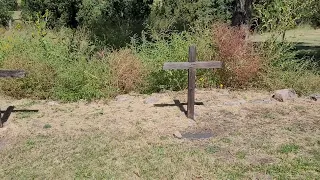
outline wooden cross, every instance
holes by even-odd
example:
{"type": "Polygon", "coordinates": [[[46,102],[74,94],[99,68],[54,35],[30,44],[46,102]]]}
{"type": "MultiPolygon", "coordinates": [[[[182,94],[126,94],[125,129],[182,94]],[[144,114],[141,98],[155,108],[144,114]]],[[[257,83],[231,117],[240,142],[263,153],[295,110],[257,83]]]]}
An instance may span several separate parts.
{"type": "Polygon", "coordinates": [[[194,115],[195,95],[195,85],[196,73],[196,69],[205,69],[218,68],[222,68],[222,64],[224,64],[220,61],[210,61],[196,62],[196,55],[197,57],[196,51],[196,47],[194,46],[190,46],[189,49],[189,62],[168,62],[164,64],[163,69],[166,70],[175,70],[188,69],[188,92],[187,113],[187,117],[194,120],[194,115]]]}

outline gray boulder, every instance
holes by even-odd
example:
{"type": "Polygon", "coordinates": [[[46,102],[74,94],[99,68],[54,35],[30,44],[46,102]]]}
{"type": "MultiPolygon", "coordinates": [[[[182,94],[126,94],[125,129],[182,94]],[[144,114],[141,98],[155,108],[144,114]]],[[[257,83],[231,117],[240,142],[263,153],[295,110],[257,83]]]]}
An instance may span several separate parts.
{"type": "Polygon", "coordinates": [[[284,102],[296,99],[297,98],[297,94],[296,94],[295,90],[291,89],[283,89],[275,91],[274,95],[272,97],[278,101],[280,102],[284,102]]]}
{"type": "Polygon", "coordinates": [[[310,96],[311,99],[315,101],[320,101],[320,94],[314,94],[310,96]]]}

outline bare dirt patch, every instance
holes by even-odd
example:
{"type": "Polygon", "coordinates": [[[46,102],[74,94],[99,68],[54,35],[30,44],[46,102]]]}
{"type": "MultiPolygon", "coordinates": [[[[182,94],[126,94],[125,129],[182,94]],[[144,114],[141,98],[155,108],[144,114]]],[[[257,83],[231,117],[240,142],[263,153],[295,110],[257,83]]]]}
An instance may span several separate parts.
{"type": "Polygon", "coordinates": [[[303,178],[311,178],[319,177],[320,169],[320,161],[318,152],[320,151],[320,103],[303,97],[291,102],[281,103],[270,99],[271,93],[264,92],[248,91],[244,92],[223,90],[196,90],[196,101],[204,104],[195,107],[196,121],[189,120],[173,100],[178,100],[182,103],[186,102],[186,92],[167,92],[159,94],[145,95],[134,94],[124,95],[108,102],[82,102],[65,104],[51,101],[14,100],[1,97],[0,107],[4,109],[9,105],[15,105],[17,109],[24,109],[39,110],[39,113],[13,113],[3,129],[0,129],[0,156],[2,160],[0,167],[0,179],[29,178],[33,179],[54,178],[72,179],[77,178],[85,178],[106,179],[110,178],[125,179],[131,178],[144,179],[152,178],[167,179],[231,179],[263,177],[282,178],[286,177],[303,178]],[[210,131],[213,135],[211,139],[199,140],[177,139],[172,135],[175,131],[186,132],[195,132],[210,131]],[[167,106],[155,106],[150,100],[157,104],[162,104],[167,106]]]}

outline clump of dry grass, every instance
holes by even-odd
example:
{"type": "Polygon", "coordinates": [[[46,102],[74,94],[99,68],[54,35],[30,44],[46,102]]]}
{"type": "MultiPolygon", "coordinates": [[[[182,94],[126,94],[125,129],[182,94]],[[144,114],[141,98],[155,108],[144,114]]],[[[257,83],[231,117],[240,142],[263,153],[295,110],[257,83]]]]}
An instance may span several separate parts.
{"type": "Polygon", "coordinates": [[[214,42],[217,48],[217,56],[219,60],[224,62],[225,68],[220,71],[221,81],[228,86],[235,87],[241,87],[245,86],[253,79],[257,76],[260,69],[262,65],[261,59],[257,53],[255,53],[253,43],[247,40],[246,39],[246,29],[243,27],[231,27],[226,24],[218,23],[213,25],[213,32],[214,42]]]}
{"type": "Polygon", "coordinates": [[[4,94],[17,98],[28,98],[45,99],[51,97],[53,86],[54,88],[56,74],[55,70],[50,66],[42,62],[38,62],[19,57],[13,56],[3,61],[2,69],[10,69],[14,70],[18,69],[26,71],[27,75],[25,78],[15,79],[0,79],[0,87],[4,94]]]}
{"type": "Polygon", "coordinates": [[[108,60],[111,71],[113,78],[114,84],[118,89],[121,93],[127,93],[134,90],[138,89],[138,86],[143,82],[143,78],[145,74],[145,72],[143,64],[139,58],[129,49],[123,49],[121,50],[113,51],[109,56],[108,60]]]}

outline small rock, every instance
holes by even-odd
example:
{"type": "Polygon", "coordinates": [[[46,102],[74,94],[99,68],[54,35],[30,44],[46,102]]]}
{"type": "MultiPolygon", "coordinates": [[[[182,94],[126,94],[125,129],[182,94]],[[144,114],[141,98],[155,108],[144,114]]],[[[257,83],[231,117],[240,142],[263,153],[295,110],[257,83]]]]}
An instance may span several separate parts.
{"type": "Polygon", "coordinates": [[[225,102],[224,105],[231,105],[229,106],[238,105],[244,104],[247,102],[244,100],[238,100],[240,101],[235,101],[225,102]]]}
{"type": "Polygon", "coordinates": [[[48,105],[51,106],[55,106],[59,105],[59,103],[54,101],[48,102],[48,105]]]}
{"type": "Polygon", "coordinates": [[[311,99],[315,101],[319,101],[320,99],[320,94],[314,94],[310,96],[311,99]]]}
{"type": "Polygon", "coordinates": [[[275,91],[275,93],[272,97],[278,101],[280,102],[284,102],[290,100],[295,100],[293,99],[297,98],[297,94],[296,94],[295,90],[291,89],[281,89],[283,90],[279,90],[275,91]]]}
{"type": "Polygon", "coordinates": [[[173,136],[179,139],[183,138],[182,137],[181,133],[179,131],[175,131],[173,135],[175,135],[173,136]]]}
{"type": "Polygon", "coordinates": [[[4,141],[0,141],[0,150],[4,148],[6,145],[4,141]]]}
{"type": "Polygon", "coordinates": [[[269,99],[258,99],[250,101],[250,103],[255,104],[267,104],[273,102],[269,99]]]}
{"type": "Polygon", "coordinates": [[[266,180],[272,180],[273,179],[271,175],[265,174],[257,174],[255,175],[254,175],[252,179],[255,180],[263,180],[261,179],[266,180]]]}
{"type": "Polygon", "coordinates": [[[116,101],[121,102],[127,101],[129,99],[127,95],[119,95],[115,97],[116,101]]]}
{"type": "Polygon", "coordinates": [[[150,97],[146,99],[145,99],[144,103],[147,104],[154,104],[158,102],[160,100],[158,98],[154,97],[150,97]]]}

